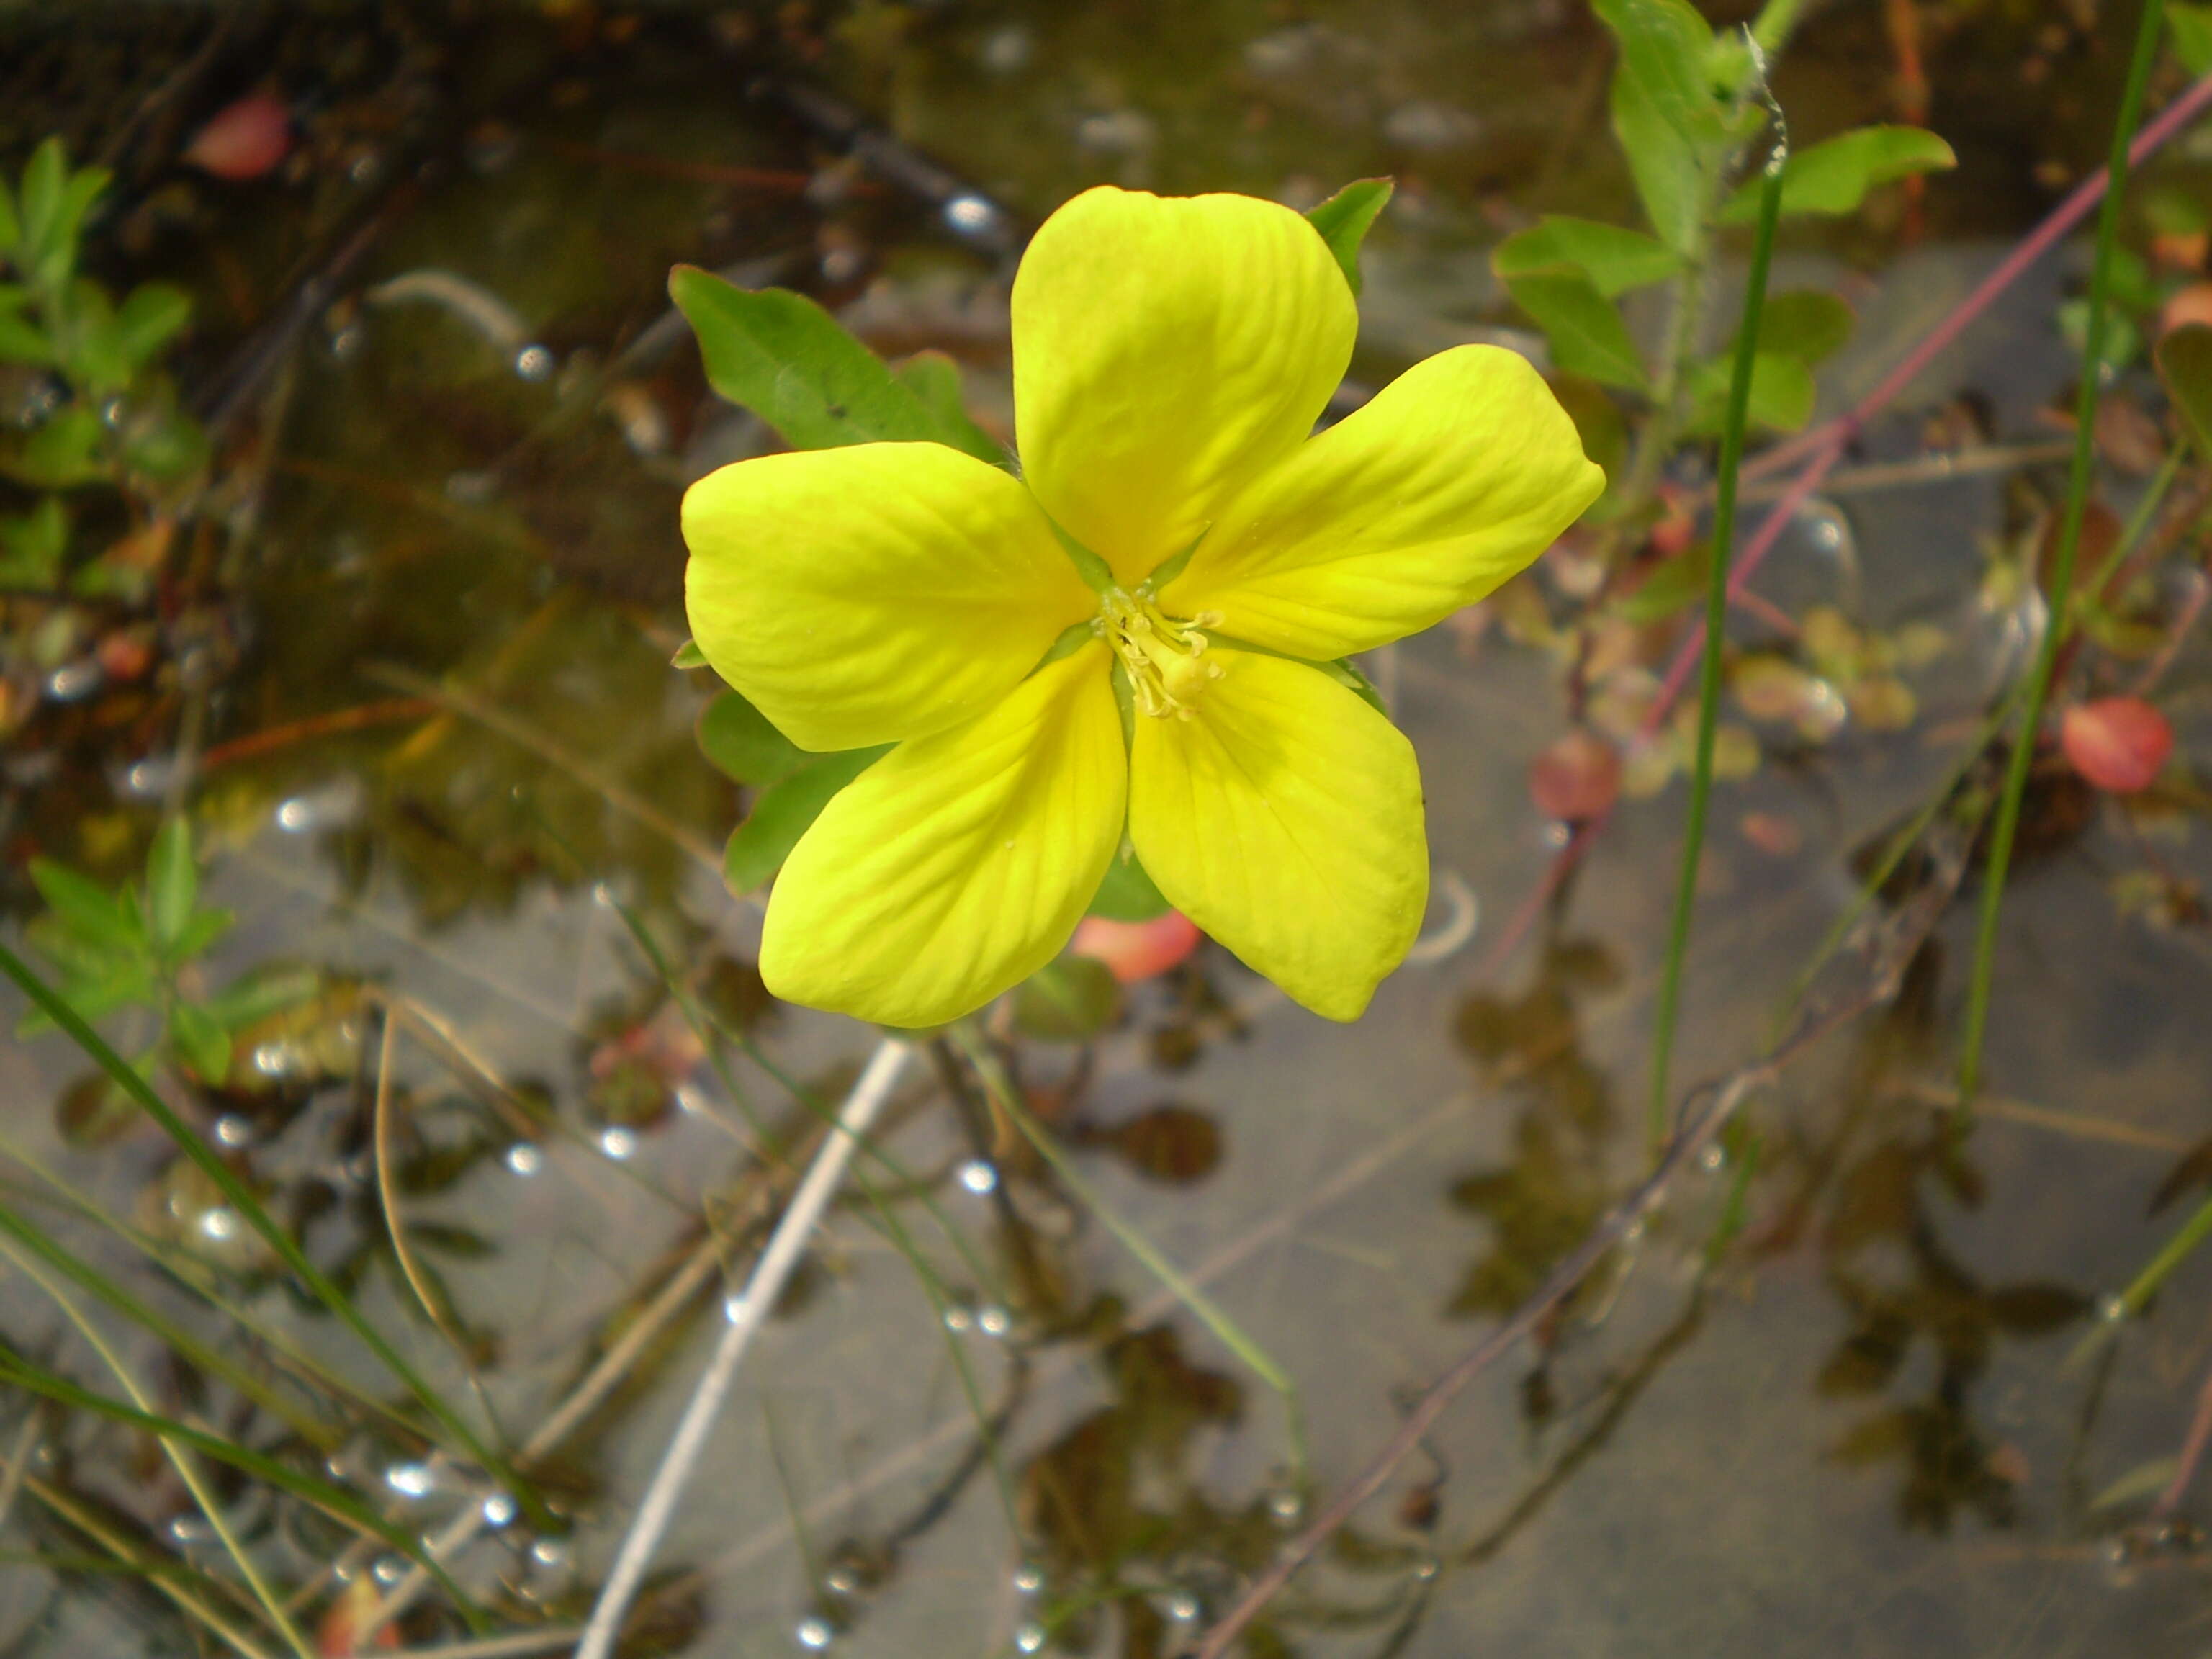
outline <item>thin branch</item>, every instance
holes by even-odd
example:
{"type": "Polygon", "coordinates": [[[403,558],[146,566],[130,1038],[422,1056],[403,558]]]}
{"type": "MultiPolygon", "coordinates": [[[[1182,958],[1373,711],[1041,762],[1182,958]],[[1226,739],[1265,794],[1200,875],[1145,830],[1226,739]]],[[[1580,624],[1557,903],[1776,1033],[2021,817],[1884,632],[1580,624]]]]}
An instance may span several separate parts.
{"type": "Polygon", "coordinates": [[[823,1209],[834,1195],[853,1152],[889,1096],[910,1050],[903,1041],[884,1039],[839,1111],[836,1130],[826,1139],[791,1200],[740,1296],[728,1306],[728,1320],[718,1346],[694,1392],[614,1562],[576,1650],[576,1659],[609,1659],[628,1609],[702,1451],[724,1400],[755,1334],[776,1304],[823,1209]]]}

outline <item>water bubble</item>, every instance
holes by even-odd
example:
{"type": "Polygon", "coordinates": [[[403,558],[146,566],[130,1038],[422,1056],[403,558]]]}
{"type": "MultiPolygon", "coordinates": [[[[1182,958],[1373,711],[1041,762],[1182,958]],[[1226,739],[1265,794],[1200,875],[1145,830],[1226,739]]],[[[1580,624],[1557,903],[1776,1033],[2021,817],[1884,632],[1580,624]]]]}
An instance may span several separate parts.
{"type": "Polygon", "coordinates": [[[626,1161],[637,1151],[637,1138],[634,1131],[625,1127],[616,1126],[606,1128],[599,1137],[600,1148],[606,1157],[616,1161],[626,1161]]]}
{"type": "Polygon", "coordinates": [[[385,1472],[386,1485],[403,1496],[419,1498],[428,1495],[436,1486],[435,1471],[426,1463],[409,1462],[392,1465],[385,1472]]]}
{"type": "Polygon", "coordinates": [[[238,1148],[248,1146],[252,1141],[253,1133],[250,1121],[242,1115],[234,1113],[222,1115],[214,1126],[216,1139],[226,1146],[238,1148]]]}
{"type": "Polygon", "coordinates": [[[258,1044],[252,1052],[252,1060],[255,1070],[265,1077],[278,1079],[295,1074],[301,1070],[303,1055],[296,1044],[280,1039],[258,1044]]]}
{"type": "Polygon", "coordinates": [[[2096,1316],[2100,1321],[2107,1324],[2117,1324],[2124,1320],[2127,1315],[2127,1307],[2124,1300],[2120,1296],[2109,1294],[2100,1298],[2096,1304],[2096,1316]]]}
{"type": "Polygon", "coordinates": [[[52,701],[64,703],[80,701],[94,694],[100,688],[104,678],[97,661],[88,659],[56,669],[48,678],[46,687],[46,694],[52,701]]]}
{"type": "Polygon", "coordinates": [[[404,1559],[397,1555],[386,1555],[377,1559],[371,1571],[377,1583],[387,1588],[397,1583],[406,1575],[408,1565],[404,1559]]]}
{"type": "Polygon", "coordinates": [[[1541,838],[1547,846],[1554,849],[1564,848],[1571,837],[1572,829],[1563,822],[1553,820],[1547,823],[1541,833],[1541,838]]]}
{"type": "Polygon", "coordinates": [[[568,1546],[558,1539],[544,1538],[538,1540],[532,1547],[531,1554],[535,1562],[544,1567],[550,1569],[562,1567],[567,1564],[568,1558],[568,1546]]]}
{"type": "Polygon", "coordinates": [[[995,1166],[987,1160],[978,1158],[963,1162],[957,1172],[957,1177],[962,1187],[970,1193],[981,1196],[993,1192],[998,1185],[999,1176],[995,1166]]]}
{"type": "Polygon", "coordinates": [[[291,796],[277,805],[272,817],[278,830],[289,834],[300,834],[348,823],[358,816],[362,802],[362,790],[357,780],[347,775],[318,788],[291,796]]]}
{"type": "Polygon", "coordinates": [[[1417,1579],[1425,1581],[1435,1577],[1439,1571],[1439,1564],[1433,1558],[1424,1559],[1417,1564],[1413,1571],[1417,1579]]]}
{"type": "Polygon", "coordinates": [[[1020,1594],[1029,1595],[1036,1594],[1042,1589],[1046,1583],[1046,1575],[1042,1568],[1033,1564],[1024,1564],[1018,1567],[1012,1577],[1013,1588],[1020,1594]]]}
{"type": "Polygon", "coordinates": [[[985,1334],[994,1337],[1003,1337],[1010,1331],[1012,1322],[1010,1315],[1006,1309],[994,1305],[981,1310],[976,1316],[977,1328],[985,1334]]]}
{"type": "Polygon", "coordinates": [[[496,1492],[484,1498],[481,1508],[481,1515],[485,1524],[494,1528],[501,1528],[511,1523],[517,1516],[517,1504],[511,1496],[504,1492],[496,1492]]]}
{"type": "Polygon", "coordinates": [[[999,217],[998,210],[988,200],[972,193],[963,193],[947,200],[943,210],[945,222],[955,231],[973,234],[987,231],[994,226],[999,217]]]}
{"type": "Polygon", "coordinates": [[[556,366],[554,354],[543,344],[532,343],[523,347],[517,352],[514,363],[514,372],[526,382],[541,383],[551,376],[556,366]]]}
{"type": "Polygon", "coordinates": [[[99,416],[103,424],[112,430],[121,426],[127,412],[126,404],[120,397],[112,398],[103,404],[99,411],[99,416]]]}
{"type": "Polygon", "coordinates": [[[1033,1622],[1023,1624],[1016,1632],[1013,1638],[1016,1648],[1023,1654],[1035,1654],[1045,1647],[1048,1634],[1042,1625],[1033,1622]]]}
{"type": "Polygon", "coordinates": [[[705,1114],[709,1109],[710,1103],[705,1092],[695,1085],[685,1083],[678,1085],[674,1091],[674,1098],[679,1109],[688,1115],[697,1115],[705,1114]]]}
{"type": "Polygon", "coordinates": [[[1633,1247],[1642,1241],[1645,1231],[1645,1224],[1640,1218],[1625,1228],[1620,1236],[1622,1244],[1633,1247]]]}
{"type": "Polygon", "coordinates": [[[343,362],[358,356],[366,343],[366,331],[360,325],[349,323],[337,327],[330,333],[327,343],[331,356],[343,362]]]}
{"type": "Polygon", "coordinates": [[[186,1547],[211,1540],[215,1535],[212,1527],[201,1516],[195,1515],[179,1515],[169,1522],[169,1532],[179,1545],[186,1547]]]}
{"type": "Polygon", "coordinates": [[[974,1316],[964,1307],[954,1306],[947,1309],[943,1316],[945,1328],[955,1334],[964,1334],[973,1328],[974,1316]]]}
{"type": "Polygon", "coordinates": [[[856,1593],[860,1586],[858,1575],[850,1566],[840,1565],[830,1569],[824,1576],[823,1583],[826,1592],[839,1596],[849,1596],[856,1593]]]}
{"type": "Polygon", "coordinates": [[[125,773],[124,782],[127,792],[142,799],[165,794],[179,772],[178,762],[172,756],[143,759],[131,764],[125,773]]]}
{"type": "Polygon", "coordinates": [[[1296,1522],[1304,1513],[1304,1499],[1296,1491],[1282,1489],[1270,1495],[1267,1502],[1269,1513],[1278,1523],[1286,1526],[1296,1522]]]}
{"type": "Polygon", "coordinates": [[[614,908],[617,901],[611,887],[605,882],[594,883],[591,891],[591,896],[593,903],[600,908],[611,909],[614,908]]]}
{"type": "Polygon", "coordinates": [[[994,31],[982,43],[978,55],[985,68],[997,74],[1012,74],[1026,67],[1034,53],[1034,40],[1030,32],[1019,25],[1009,25],[994,31]]]}
{"type": "Polygon", "coordinates": [[[198,1219],[199,1230],[209,1238],[218,1242],[229,1240],[236,1237],[240,1227],[240,1218],[235,1212],[225,1206],[214,1206],[204,1212],[198,1219]]]}
{"type": "Polygon", "coordinates": [[[1187,1592],[1178,1591],[1169,1596],[1164,1604],[1165,1615],[1174,1622],[1187,1624],[1194,1622],[1198,1619],[1201,1609],[1197,1597],[1187,1592]]]}
{"type": "Polygon", "coordinates": [[[348,178],[357,186],[366,187],[374,183],[383,172],[382,156],[374,149],[363,151],[353,162],[348,170],[348,178]]]}
{"type": "Polygon", "coordinates": [[[751,1305],[749,1298],[742,1294],[733,1294],[726,1298],[724,1306],[725,1316],[728,1322],[734,1324],[744,1322],[751,1316],[751,1305]]]}
{"type": "Polygon", "coordinates": [[[1708,1145],[1699,1155],[1699,1165],[1708,1173],[1717,1173],[1723,1168],[1727,1161],[1725,1150],[1717,1145],[1708,1145]]]}
{"type": "Polygon", "coordinates": [[[810,1650],[819,1650],[828,1647],[834,1637],[834,1632],[828,1621],[817,1616],[811,1616],[799,1621],[794,1632],[795,1638],[801,1646],[810,1650]]]}
{"type": "Polygon", "coordinates": [[[528,1176],[537,1174],[543,1167],[543,1152],[535,1144],[525,1141],[514,1144],[506,1152],[504,1160],[509,1170],[517,1176],[528,1176]]]}

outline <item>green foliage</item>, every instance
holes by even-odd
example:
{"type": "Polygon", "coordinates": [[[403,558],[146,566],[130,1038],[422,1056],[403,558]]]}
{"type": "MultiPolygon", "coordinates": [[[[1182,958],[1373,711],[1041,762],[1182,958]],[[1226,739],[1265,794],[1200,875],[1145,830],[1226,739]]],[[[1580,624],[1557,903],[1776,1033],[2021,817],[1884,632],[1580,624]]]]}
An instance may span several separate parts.
{"type": "Polygon", "coordinates": [[[1135,922],[1152,920],[1165,914],[1171,908],[1133,852],[1125,848],[1121,854],[1110,862],[1098,891],[1089,906],[1089,913],[1115,921],[1135,922]]]}
{"type": "Polygon", "coordinates": [[[1606,298],[1667,280],[1684,268],[1682,254],[1648,234],[1628,228],[1569,216],[1545,216],[1535,227],[1516,234],[1499,245],[1492,256],[1492,270],[1509,283],[1516,277],[1556,271],[1578,271],[1606,298]]]}
{"type": "MultiPolygon", "coordinates": [[[[142,1070],[167,1057],[206,1081],[220,1084],[228,1069],[234,1034],[313,994],[318,982],[312,974],[251,976],[210,997],[187,989],[197,978],[194,965],[234,925],[232,912],[200,905],[198,871],[186,823],[179,817],[167,822],[153,840],[143,884],[126,884],[112,892],[73,870],[42,857],[30,860],[30,878],[48,908],[27,927],[27,938],[62,977],[58,994],[87,1023],[131,1006],[150,1009],[161,1019],[161,1034],[141,1062],[142,1070]]],[[[19,1036],[48,1029],[53,1022],[35,1010],[19,1024],[19,1036]]]]}
{"type": "Polygon", "coordinates": [[[756,413],[795,449],[816,449],[873,441],[936,441],[1000,464],[1005,456],[961,413],[956,422],[945,413],[939,368],[921,371],[929,399],[898,375],[818,306],[803,295],[781,289],[744,290],[695,266],[678,265],[670,277],[671,295],[697,335],[709,382],[720,396],[756,413]]]}
{"type": "Polygon", "coordinates": [[[816,757],[799,749],[738,693],[726,690],[710,702],[700,717],[696,732],[702,750],[711,763],[738,783],[761,787],[776,785],[816,757]]]}
{"type": "Polygon", "coordinates": [[[1049,1041],[1085,1042],[1103,1033],[1113,1022],[1120,1008],[1120,988],[1111,970],[1102,962],[1085,957],[1063,956],[1038,970],[1018,988],[1012,1004],[1016,1026],[1026,1035],[1049,1041]]]}
{"type": "Polygon", "coordinates": [[[798,842],[836,794],[890,749],[884,745],[813,757],[757,797],[749,815],[731,836],[725,851],[724,878],[732,892],[741,895],[757,889],[776,872],[798,842]]]}
{"type": "Polygon", "coordinates": [[[2161,339],[2154,355],[2157,369],[2175,408],[2182,416],[2203,459],[2212,461],[2212,327],[2193,323],[2171,331],[2161,339]]]}
{"type": "MultiPolygon", "coordinates": [[[[1936,134],[1906,125],[1878,125],[1851,131],[1795,155],[1784,173],[1782,213],[1788,215],[1840,216],[1856,212],[1875,186],[1911,176],[1954,167],[1957,160],[1950,146],[1936,134]]],[[[1758,188],[1748,184],[1735,194],[1720,216],[1723,223],[1749,223],[1758,213],[1758,188]]]]}
{"type": "Polygon", "coordinates": [[[2200,76],[2212,70],[2212,3],[2182,3],[2182,0],[2169,0],[2166,13],[2175,54],[2190,75],[2200,76]]]}
{"type": "Polygon", "coordinates": [[[1392,195],[1395,185],[1387,177],[1354,180],[1305,215],[1322,236],[1339,264],[1355,297],[1360,293],[1362,282],[1358,256],[1367,234],[1392,195]]]}
{"type": "Polygon", "coordinates": [[[1649,379],[1620,313],[1586,274],[1571,269],[1523,274],[1508,280],[1509,291],[1546,333],[1556,365],[1609,386],[1638,392],[1648,389],[1649,379]]]}

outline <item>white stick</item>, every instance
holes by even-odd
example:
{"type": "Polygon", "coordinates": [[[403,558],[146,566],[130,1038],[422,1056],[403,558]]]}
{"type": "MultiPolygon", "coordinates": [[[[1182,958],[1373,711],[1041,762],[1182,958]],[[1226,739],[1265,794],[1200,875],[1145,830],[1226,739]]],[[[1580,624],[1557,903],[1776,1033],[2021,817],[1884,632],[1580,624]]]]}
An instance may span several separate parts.
{"type": "Polygon", "coordinates": [[[574,1659],[608,1659],[632,1600],[696,1463],[754,1333],[779,1298],[823,1208],[836,1192],[856,1144],[885,1101],[910,1049],[905,1042],[887,1039],[881,1042],[841,1109],[836,1129],[825,1139],[781,1218],[740,1297],[728,1305],[728,1322],[706,1371],[702,1374],[625,1538],[575,1650],[574,1659]]]}

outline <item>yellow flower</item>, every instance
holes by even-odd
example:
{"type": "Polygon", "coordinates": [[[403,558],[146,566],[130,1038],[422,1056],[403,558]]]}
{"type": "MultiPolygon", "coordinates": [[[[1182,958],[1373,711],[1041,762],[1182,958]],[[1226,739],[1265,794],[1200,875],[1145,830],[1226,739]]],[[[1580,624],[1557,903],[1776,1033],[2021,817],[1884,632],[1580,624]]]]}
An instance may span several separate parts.
{"type": "Polygon", "coordinates": [[[1412,745],[1324,664],[1426,629],[1524,568],[1598,495],[1603,478],[1538,374],[1511,352],[1469,345],[1423,361],[1328,431],[1311,430],[1348,364],[1357,326],[1353,295],[1321,235],[1288,208],[1233,194],[1176,199],[1100,187],[1066,204],[1036,234],[1011,296],[1020,478],[934,443],[879,443],[765,457],[725,466],[693,486],[684,503],[689,620],[707,660],[800,747],[823,750],[898,744],[833,800],[791,854],[771,893],[760,969],[781,998],[906,1028],[939,1024],[979,1007],[1050,960],[1067,940],[1126,837],[1166,899],[1302,1005],[1336,1020],[1355,1018],[1416,936],[1429,878],[1420,781],[1412,745]],[[1061,536],[1112,573],[1104,592],[1085,581],[1061,536]]]}

